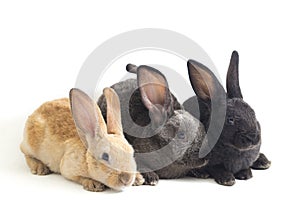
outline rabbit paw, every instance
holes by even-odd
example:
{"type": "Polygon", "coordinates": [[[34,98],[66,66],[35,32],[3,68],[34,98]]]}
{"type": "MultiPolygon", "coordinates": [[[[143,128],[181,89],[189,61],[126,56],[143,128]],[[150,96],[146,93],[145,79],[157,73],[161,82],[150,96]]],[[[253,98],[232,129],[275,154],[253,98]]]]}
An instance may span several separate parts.
{"type": "Polygon", "coordinates": [[[232,174],[227,176],[215,178],[215,180],[218,184],[226,186],[231,186],[235,184],[235,179],[233,175],[232,174]]]}
{"type": "Polygon", "coordinates": [[[208,169],[208,173],[214,178],[216,182],[220,184],[220,185],[231,186],[235,184],[235,179],[232,173],[224,168],[224,166],[220,165],[215,165],[217,166],[213,166],[208,169]]]}
{"type": "Polygon", "coordinates": [[[190,171],[188,175],[192,177],[204,179],[206,179],[210,177],[209,173],[207,171],[200,169],[194,169],[190,171]]]}
{"type": "Polygon", "coordinates": [[[137,173],[136,176],[135,180],[133,184],[133,186],[139,186],[144,184],[145,180],[141,174],[139,173],[137,173]]]}
{"type": "Polygon", "coordinates": [[[213,166],[215,167],[211,167],[208,172],[214,178],[217,183],[226,186],[231,186],[235,184],[235,178],[233,174],[229,171],[228,171],[222,166],[213,166]]]}
{"type": "Polygon", "coordinates": [[[96,192],[101,192],[105,190],[106,186],[103,184],[97,181],[87,178],[83,178],[83,180],[81,182],[83,186],[84,189],[89,191],[96,192]]]}
{"type": "Polygon", "coordinates": [[[258,158],[253,164],[251,167],[252,169],[261,170],[268,169],[271,165],[271,161],[268,160],[266,156],[262,153],[260,153],[258,158]]]}
{"type": "Polygon", "coordinates": [[[245,169],[238,172],[234,175],[236,179],[242,180],[246,180],[252,178],[252,173],[250,167],[249,169],[245,169]]]}
{"type": "Polygon", "coordinates": [[[38,160],[32,157],[28,156],[26,156],[26,161],[32,173],[32,174],[41,175],[46,175],[52,173],[50,170],[45,164],[38,160]]]}
{"type": "Polygon", "coordinates": [[[154,172],[148,172],[146,173],[142,173],[143,176],[145,180],[144,183],[144,185],[149,185],[153,186],[157,185],[159,178],[159,176],[154,172]]]}

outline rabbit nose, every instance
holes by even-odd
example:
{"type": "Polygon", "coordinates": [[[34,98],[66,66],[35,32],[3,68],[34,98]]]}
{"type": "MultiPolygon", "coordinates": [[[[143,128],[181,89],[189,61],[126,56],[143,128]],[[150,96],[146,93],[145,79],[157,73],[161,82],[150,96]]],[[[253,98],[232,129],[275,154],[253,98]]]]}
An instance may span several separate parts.
{"type": "Polygon", "coordinates": [[[250,138],[251,138],[253,142],[257,141],[257,140],[259,137],[257,133],[250,133],[250,138]]]}
{"type": "Polygon", "coordinates": [[[119,180],[125,185],[129,185],[131,183],[132,179],[130,174],[125,172],[122,172],[119,176],[119,180]]]}
{"type": "Polygon", "coordinates": [[[248,133],[246,136],[245,140],[246,138],[246,140],[254,145],[258,143],[259,139],[259,135],[256,133],[248,133]]]}

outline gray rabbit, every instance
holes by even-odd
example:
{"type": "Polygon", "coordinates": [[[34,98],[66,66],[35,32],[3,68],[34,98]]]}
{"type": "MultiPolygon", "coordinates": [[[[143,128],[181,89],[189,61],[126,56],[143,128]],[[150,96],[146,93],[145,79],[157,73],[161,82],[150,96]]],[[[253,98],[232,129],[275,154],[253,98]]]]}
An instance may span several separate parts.
{"type": "MultiPolygon", "coordinates": [[[[191,169],[200,168],[207,164],[207,160],[199,157],[199,149],[204,143],[205,132],[204,127],[199,121],[186,111],[182,107],[174,96],[169,90],[168,84],[166,78],[160,71],[145,65],[137,67],[130,64],[126,67],[128,72],[137,73],[137,79],[129,79],[115,84],[111,86],[116,92],[120,98],[123,130],[126,138],[133,147],[135,151],[135,159],[137,163],[137,168],[142,174],[145,180],[145,184],[153,185],[157,184],[159,178],[170,179],[182,177],[188,174],[191,169]]],[[[103,95],[98,99],[98,105],[102,110],[104,118],[106,118],[106,101],[103,95]]]]}
{"type": "Polygon", "coordinates": [[[206,177],[211,176],[217,183],[229,186],[235,184],[235,178],[245,180],[252,177],[252,173],[250,168],[255,169],[265,169],[269,168],[271,163],[264,154],[260,153],[261,139],[261,130],[260,125],[256,118],[254,110],[244,101],[240,88],[239,83],[238,65],[239,59],[238,54],[235,50],[232,54],[226,80],[227,94],[221,84],[212,72],[205,66],[193,60],[189,60],[187,64],[191,84],[196,94],[196,96],[190,98],[183,104],[184,108],[203,123],[207,132],[211,122],[210,119],[212,111],[211,108],[212,98],[217,103],[226,105],[226,116],[222,132],[216,144],[211,151],[206,157],[209,161],[208,165],[201,169],[192,170],[190,174],[197,177],[206,177]],[[225,97],[223,103],[221,100],[223,95],[225,97]],[[201,113],[197,113],[197,109],[198,107],[201,113]]]}

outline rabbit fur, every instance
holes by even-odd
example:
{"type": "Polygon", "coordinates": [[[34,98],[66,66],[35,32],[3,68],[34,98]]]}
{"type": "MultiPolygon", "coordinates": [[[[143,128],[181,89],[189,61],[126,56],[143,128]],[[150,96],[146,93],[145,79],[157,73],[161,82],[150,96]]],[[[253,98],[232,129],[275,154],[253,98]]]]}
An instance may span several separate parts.
{"type": "MultiPolygon", "coordinates": [[[[129,79],[115,84],[111,86],[120,97],[123,129],[126,138],[133,147],[135,151],[135,157],[138,169],[142,174],[145,180],[145,184],[153,185],[157,184],[159,178],[169,179],[183,177],[192,169],[196,168],[200,168],[206,165],[207,160],[199,158],[199,149],[204,142],[205,131],[203,125],[199,121],[184,110],[175,97],[169,90],[168,84],[164,75],[159,71],[151,67],[143,65],[138,67],[128,64],[126,70],[137,74],[137,79],[129,79]]],[[[103,112],[104,117],[106,114],[106,101],[103,95],[98,99],[98,104],[103,112]]]]}
{"type": "Polygon", "coordinates": [[[205,126],[207,132],[211,123],[211,107],[212,101],[220,105],[225,105],[226,109],[224,125],[220,137],[210,153],[206,157],[209,161],[208,165],[201,169],[192,170],[190,175],[198,177],[206,178],[210,176],[214,178],[217,183],[229,186],[235,184],[235,179],[248,179],[252,177],[251,168],[256,169],[266,169],[270,167],[270,162],[264,154],[260,153],[261,139],[261,128],[259,123],[256,118],[254,110],[244,101],[239,84],[239,80],[238,67],[239,57],[237,52],[233,50],[227,75],[226,86],[227,94],[221,84],[212,72],[205,65],[193,60],[189,60],[187,64],[191,84],[196,94],[196,96],[190,98],[184,102],[183,107],[195,117],[199,119],[205,126]]]}
{"type": "Polygon", "coordinates": [[[24,153],[26,161],[33,174],[44,175],[52,173],[59,173],[68,179],[83,185],[84,189],[91,191],[103,191],[107,186],[115,190],[120,190],[127,186],[132,185],[136,180],[135,184],[142,184],[143,180],[142,176],[136,173],[136,164],[134,158],[134,150],[124,137],[122,129],[119,100],[117,95],[112,88],[105,88],[104,94],[108,100],[107,107],[107,126],[102,116],[101,112],[96,103],[87,95],[79,89],[72,89],[70,92],[70,99],[66,98],[50,101],[45,103],[38,108],[27,120],[24,132],[24,138],[20,146],[22,152],[24,153]]]}

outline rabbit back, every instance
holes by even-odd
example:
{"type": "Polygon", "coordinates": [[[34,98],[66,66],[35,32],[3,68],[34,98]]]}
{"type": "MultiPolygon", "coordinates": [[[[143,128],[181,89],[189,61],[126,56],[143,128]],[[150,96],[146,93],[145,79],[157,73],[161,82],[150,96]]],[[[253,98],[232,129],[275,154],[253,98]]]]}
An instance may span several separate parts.
{"type": "Polygon", "coordinates": [[[38,108],[28,119],[25,126],[24,135],[24,139],[21,145],[21,149],[24,154],[31,156],[47,164],[51,171],[58,173],[60,173],[60,164],[68,140],[72,140],[73,145],[83,146],[77,133],[75,125],[71,114],[70,107],[69,99],[64,98],[44,103],[38,108]]]}

